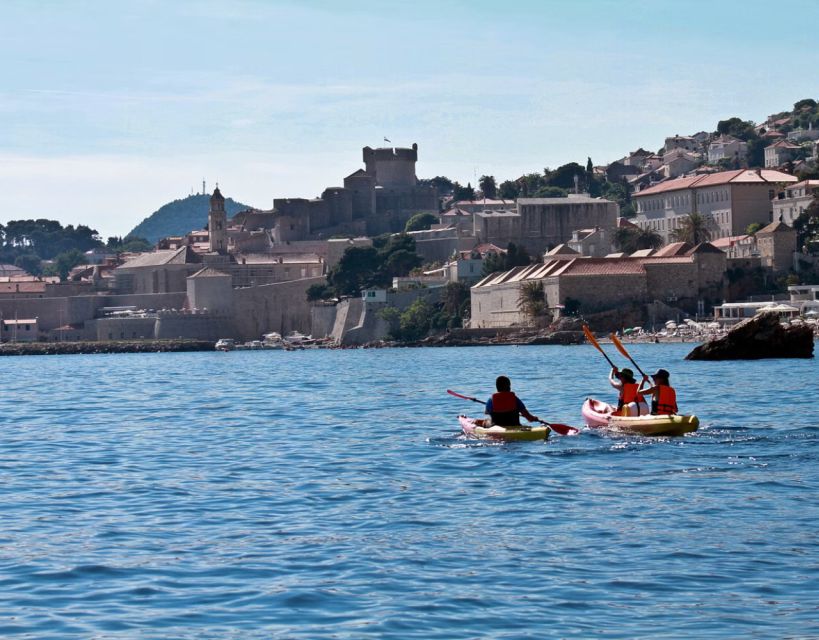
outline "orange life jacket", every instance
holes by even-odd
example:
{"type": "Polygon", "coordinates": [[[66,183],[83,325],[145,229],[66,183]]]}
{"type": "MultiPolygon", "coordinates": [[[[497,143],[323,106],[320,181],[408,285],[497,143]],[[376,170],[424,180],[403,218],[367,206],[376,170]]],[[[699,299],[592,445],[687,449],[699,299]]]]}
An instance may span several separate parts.
{"type": "Polygon", "coordinates": [[[657,385],[657,390],[656,399],[652,401],[652,414],[659,415],[665,415],[678,413],[675,390],[671,387],[666,385],[657,385]]]}
{"type": "Polygon", "coordinates": [[[498,392],[492,395],[492,409],[491,416],[493,424],[504,426],[520,426],[520,415],[517,404],[518,400],[516,395],[512,392],[498,392]]]}
{"type": "Polygon", "coordinates": [[[623,382],[621,387],[619,399],[620,407],[631,402],[642,403],[646,403],[643,395],[637,392],[639,385],[636,383],[627,383],[623,382]]]}

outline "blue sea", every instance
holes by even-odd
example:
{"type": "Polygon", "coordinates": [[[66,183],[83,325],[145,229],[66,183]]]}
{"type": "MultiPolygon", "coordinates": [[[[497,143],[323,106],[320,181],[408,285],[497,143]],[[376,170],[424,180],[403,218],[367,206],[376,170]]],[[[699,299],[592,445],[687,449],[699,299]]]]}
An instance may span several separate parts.
{"type": "Polygon", "coordinates": [[[580,406],[586,396],[613,398],[606,361],[589,346],[510,347],[16,357],[0,358],[3,385],[0,447],[0,638],[424,638],[819,638],[819,364],[814,360],[707,363],[682,360],[692,345],[649,345],[629,347],[643,369],[668,368],[683,411],[701,416],[701,430],[680,438],[645,438],[590,432],[538,442],[504,444],[466,439],[458,433],[456,415],[481,413],[481,406],[446,395],[446,389],[487,398],[497,375],[506,374],[531,411],[549,420],[581,426],[580,406]]]}

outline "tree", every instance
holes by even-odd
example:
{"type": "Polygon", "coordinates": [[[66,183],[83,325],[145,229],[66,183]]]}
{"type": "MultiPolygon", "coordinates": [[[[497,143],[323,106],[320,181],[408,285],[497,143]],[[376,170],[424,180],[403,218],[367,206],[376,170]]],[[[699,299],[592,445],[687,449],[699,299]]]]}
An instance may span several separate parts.
{"type": "Polygon", "coordinates": [[[495,199],[497,192],[497,185],[494,176],[482,175],[479,181],[479,186],[485,198],[490,199],[495,199]]]}
{"type": "Polygon", "coordinates": [[[499,195],[501,199],[508,200],[515,200],[518,196],[519,191],[519,187],[517,183],[511,180],[507,180],[500,184],[499,191],[499,195]]]}
{"type": "Polygon", "coordinates": [[[327,284],[316,283],[308,287],[306,291],[307,300],[311,302],[326,299],[333,294],[327,284]]]}
{"type": "Polygon", "coordinates": [[[800,111],[804,108],[807,107],[812,110],[816,108],[817,104],[816,100],[810,98],[806,98],[798,101],[794,105],[794,112],[800,111]]]}
{"type": "Polygon", "coordinates": [[[746,141],[757,136],[754,123],[750,121],[744,121],[737,117],[733,117],[726,120],[718,121],[717,134],[722,135],[728,135],[746,141]]]}
{"type": "Polygon", "coordinates": [[[505,269],[508,270],[518,266],[525,266],[531,264],[531,258],[524,246],[519,246],[510,242],[507,247],[507,250],[505,258],[505,269]]]}
{"type": "Polygon", "coordinates": [[[794,221],[793,227],[797,233],[797,248],[801,251],[805,245],[815,242],[819,235],[819,198],[815,197],[808,206],[794,221]]]}
{"type": "Polygon", "coordinates": [[[544,170],[544,174],[549,186],[559,187],[568,191],[573,191],[575,187],[575,176],[578,177],[581,188],[586,187],[585,183],[586,169],[574,161],[556,168],[554,171],[544,170]]]}
{"type": "Polygon", "coordinates": [[[474,190],[469,182],[466,187],[461,186],[458,182],[454,182],[453,197],[456,202],[461,201],[473,201],[475,196],[474,190]]]}
{"type": "Polygon", "coordinates": [[[518,303],[518,309],[526,316],[530,323],[534,324],[546,313],[546,301],[545,292],[543,288],[542,281],[536,280],[531,280],[523,283],[520,287],[518,303]]]}
{"type": "Polygon", "coordinates": [[[690,244],[695,245],[705,242],[710,241],[711,235],[707,219],[701,214],[695,212],[683,217],[681,221],[680,226],[671,233],[671,237],[676,241],[681,242],[686,242],[690,244]]]}
{"type": "Polygon", "coordinates": [[[409,218],[405,226],[405,232],[427,230],[434,224],[437,224],[439,220],[438,216],[428,212],[426,213],[418,213],[409,218]]]}
{"type": "Polygon", "coordinates": [[[468,286],[461,282],[450,282],[444,288],[442,296],[442,310],[451,316],[458,316],[464,302],[470,300],[470,290],[468,286]]]}
{"type": "Polygon", "coordinates": [[[661,236],[656,232],[648,228],[622,227],[617,230],[614,235],[614,242],[618,249],[625,253],[632,253],[639,250],[650,249],[656,249],[660,247],[664,244],[661,236]]]}
{"type": "Polygon", "coordinates": [[[423,179],[418,182],[423,185],[426,184],[437,188],[439,195],[443,195],[452,193],[455,182],[444,176],[437,176],[431,179],[423,179]]]}
{"type": "Polygon", "coordinates": [[[14,264],[33,276],[38,276],[42,274],[42,266],[40,257],[32,253],[27,253],[19,256],[15,259],[14,264]]]}
{"type": "Polygon", "coordinates": [[[746,231],[746,235],[755,235],[759,230],[763,228],[764,225],[761,223],[752,223],[747,226],[746,231]]]}
{"type": "Polygon", "coordinates": [[[55,256],[53,263],[47,266],[43,272],[47,275],[58,275],[61,281],[66,281],[70,272],[75,266],[88,263],[83,253],[76,249],[71,250],[55,256]]]}
{"type": "Polygon", "coordinates": [[[429,331],[434,310],[432,306],[427,301],[422,298],[418,298],[401,314],[400,321],[400,335],[402,340],[411,341],[418,340],[426,336],[429,331]]]}
{"type": "Polygon", "coordinates": [[[568,193],[565,189],[559,187],[553,186],[545,186],[538,189],[533,195],[533,197],[544,198],[567,197],[568,193]]]}
{"type": "Polygon", "coordinates": [[[414,269],[420,266],[423,262],[422,258],[414,251],[410,251],[406,249],[401,249],[388,253],[384,258],[382,267],[379,271],[387,276],[387,280],[378,280],[386,285],[394,277],[407,275],[414,269]]]}
{"type": "Polygon", "coordinates": [[[374,247],[348,247],[337,264],[329,272],[327,278],[328,282],[333,288],[337,295],[357,295],[361,289],[368,285],[373,275],[381,265],[381,261],[378,250],[374,247]]]}
{"type": "Polygon", "coordinates": [[[498,253],[489,253],[484,256],[482,267],[482,276],[486,276],[494,272],[506,270],[506,262],[505,255],[498,253]]]}

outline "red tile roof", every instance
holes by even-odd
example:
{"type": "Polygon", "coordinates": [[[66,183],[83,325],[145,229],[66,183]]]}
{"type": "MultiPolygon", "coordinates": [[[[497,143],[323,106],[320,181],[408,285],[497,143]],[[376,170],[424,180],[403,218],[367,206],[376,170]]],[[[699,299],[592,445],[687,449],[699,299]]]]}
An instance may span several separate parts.
{"type": "Polygon", "coordinates": [[[658,249],[654,255],[656,257],[671,257],[683,255],[692,248],[692,245],[685,242],[675,242],[658,249]]]}
{"type": "Polygon", "coordinates": [[[642,261],[637,259],[578,258],[569,262],[561,269],[551,275],[574,276],[592,276],[596,275],[600,276],[617,275],[639,275],[645,273],[642,261]]]}
{"type": "Polygon", "coordinates": [[[0,283],[0,294],[29,293],[44,293],[47,282],[16,282],[14,283],[0,283]]]}
{"type": "Polygon", "coordinates": [[[717,172],[709,175],[702,175],[690,176],[667,181],[635,193],[633,197],[640,197],[684,189],[699,188],[727,184],[795,182],[799,179],[786,173],[772,170],[750,170],[742,169],[738,170],[717,172]]]}

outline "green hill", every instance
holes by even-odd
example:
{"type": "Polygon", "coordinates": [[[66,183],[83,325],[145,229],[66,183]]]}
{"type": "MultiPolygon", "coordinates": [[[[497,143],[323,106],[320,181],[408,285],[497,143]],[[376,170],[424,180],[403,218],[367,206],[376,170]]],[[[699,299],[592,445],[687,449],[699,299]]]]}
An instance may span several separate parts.
{"type": "MultiPolygon", "coordinates": [[[[206,226],[209,208],[210,194],[197,194],[173,201],[163,206],[146,218],[127,234],[130,236],[143,237],[153,244],[163,237],[183,235],[191,231],[202,229],[206,226]]],[[[228,217],[235,215],[239,211],[250,208],[246,205],[226,197],[225,206],[228,217]]]]}

